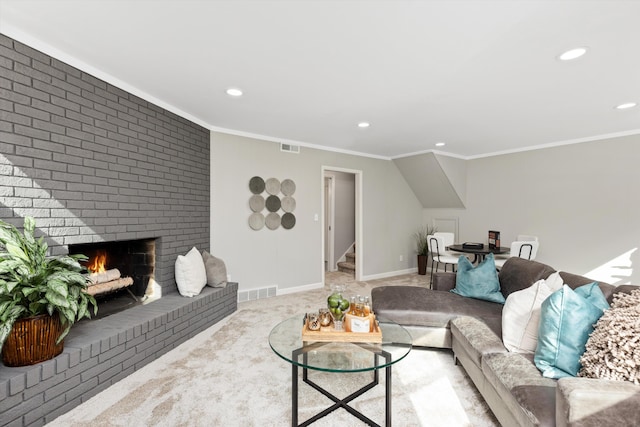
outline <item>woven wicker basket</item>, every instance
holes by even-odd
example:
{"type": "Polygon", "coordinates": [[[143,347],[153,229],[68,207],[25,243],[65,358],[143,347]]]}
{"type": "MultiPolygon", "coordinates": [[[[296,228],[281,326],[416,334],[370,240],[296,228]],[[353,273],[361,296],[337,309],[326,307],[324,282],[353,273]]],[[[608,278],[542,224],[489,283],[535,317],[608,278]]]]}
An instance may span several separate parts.
{"type": "Polygon", "coordinates": [[[50,316],[46,314],[36,316],[27,318],[19,319],[15,322],[9,335],[2,348],[2,360],[5,365],[12,367],[32,365],[38,363],[51,359],[60,354],[63,350],[63,340],[59,344],[55,344],[63,329],[58,315],[50,316]]]}

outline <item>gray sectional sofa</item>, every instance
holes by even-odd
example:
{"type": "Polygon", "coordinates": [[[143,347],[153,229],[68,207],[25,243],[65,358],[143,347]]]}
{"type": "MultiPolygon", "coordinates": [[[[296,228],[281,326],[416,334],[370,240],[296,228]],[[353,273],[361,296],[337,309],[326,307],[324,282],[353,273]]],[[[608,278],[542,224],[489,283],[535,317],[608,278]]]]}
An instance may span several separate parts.
{"type": "MultiPolygon", "coordinates": [[[[640,426],[640,387],[628,382],[569,377],[557,380],[543,377],[534,364],[534,353],[517,353],[508,351],[502,343],[502,304],[465,297],[449,292],[455,285],[455,273],[435,273],[433,289],[408,286],[386,286],[372,289],[372,307],[378,316],[388,318],[404,326],[412,334],[414,346],[452,348],[456,362],[462,365],[501,424],[505,426],[640,426]]],[[[556,270],[542,263],[511,257],[499,272],[500,289],[505,297],[514,292],[527,288],[540,279],[545,279],[556,270]]],[[[559,272],[565,284],[574,289],[593,280],[570,273],[559,272]]],[[[637,287],[625,285],[618,287],[599,282],[600,289],[610,302],[615,292],[629,292],[637,287]]]]}

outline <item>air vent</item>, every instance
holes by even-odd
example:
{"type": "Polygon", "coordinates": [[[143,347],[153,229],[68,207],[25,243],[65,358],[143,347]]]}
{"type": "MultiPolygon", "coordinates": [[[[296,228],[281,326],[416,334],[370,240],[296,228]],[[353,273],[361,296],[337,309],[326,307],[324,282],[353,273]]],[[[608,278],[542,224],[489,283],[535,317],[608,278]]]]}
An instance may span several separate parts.
{"type": "Polygon", "coordinates": [[[254,289],[245,291],[238,291],[238,302],[242,302],[254,300],[267,298],[277,296],[277,286],[270,286],[258,289],[254,289]]]}
{"type": "Polygon", "coordinates": [[[300,152],[300,146],[296,145],[287,144],[281,143],[280,148],[281,146],[281,151],[286,152],[292,153],[296,153],[296,154],[300,152]]]}

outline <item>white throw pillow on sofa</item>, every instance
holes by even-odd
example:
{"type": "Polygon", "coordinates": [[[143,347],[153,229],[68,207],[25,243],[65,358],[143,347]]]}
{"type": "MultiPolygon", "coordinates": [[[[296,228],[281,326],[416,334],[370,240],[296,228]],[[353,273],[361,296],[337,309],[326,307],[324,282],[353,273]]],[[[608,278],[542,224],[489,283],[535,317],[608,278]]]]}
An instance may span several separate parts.
{"type": "Polygon", "coordinates": [[[528,288],[513,293],[508,296],[503,309],[502,320],[502,328],[503,342],[508,351],[519,352],[535,352],[538,339],[538,328],[540,320],[540,309],[543,301],[555,291],[561,288],[564,282],[557,271],[545,279],[541,279],[528,288]]]}
{"type": "Polygon", "coordinates": [[[194,246],[185,256],[179,255],[176,260],[175,265],[175,277],[178,288],[180,294],[187,297],[192,297],[199,294],[205,286],[207,281],[205,266],[201,254],[194,246]]]}
{"type": "Polygon", "coordinates": [[[555,272],[550,275],[545,280],[545,282],[551,291],[554,292],[559,290],[562,289],[563,285],[564,285],[564,281],[560,275],[560,271],[556,271],[558,272],[555,272]]]}

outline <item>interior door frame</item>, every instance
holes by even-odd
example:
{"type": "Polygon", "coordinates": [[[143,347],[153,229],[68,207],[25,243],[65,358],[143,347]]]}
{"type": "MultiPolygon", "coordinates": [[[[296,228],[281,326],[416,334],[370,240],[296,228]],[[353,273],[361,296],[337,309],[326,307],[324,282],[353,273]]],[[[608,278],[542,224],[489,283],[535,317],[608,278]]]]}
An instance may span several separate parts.
{"type": "Polygon", "coordinates": [[[360,282],[362,277],[365,253],[363,242],[363,235],[362,231],[363,221],[362,197],[363,191],[363,171],[359,170],[323,165],[321,168],[321,185],[320,192],[322,217],[320,230],[322,243],[321,260],[322,282],[323,286],[325,285],[324,270],[325,238],[325,221],[324,180],[326,173],[331,171],[348,173],[355,175],[355,241],[357,254],[356,259],[355,280],[360,282]]]}
{"type": "Polygon", "coordinates": [[[322,271],[336,271],[336,266],[334,250],[335,208],[335,176],[324,173],[323,175],[324,187],[323,200],[325,203],[323,210],[324,217],[323,226],[325,240],[325,244],[323,245],[324,251],[322,251],[326,254],[327,270],[322,271]],[[330,230],[326,230],[327,226],[329,226],[330,230]],[[327,199],[330,201],[327,203],[327,199]]]}

